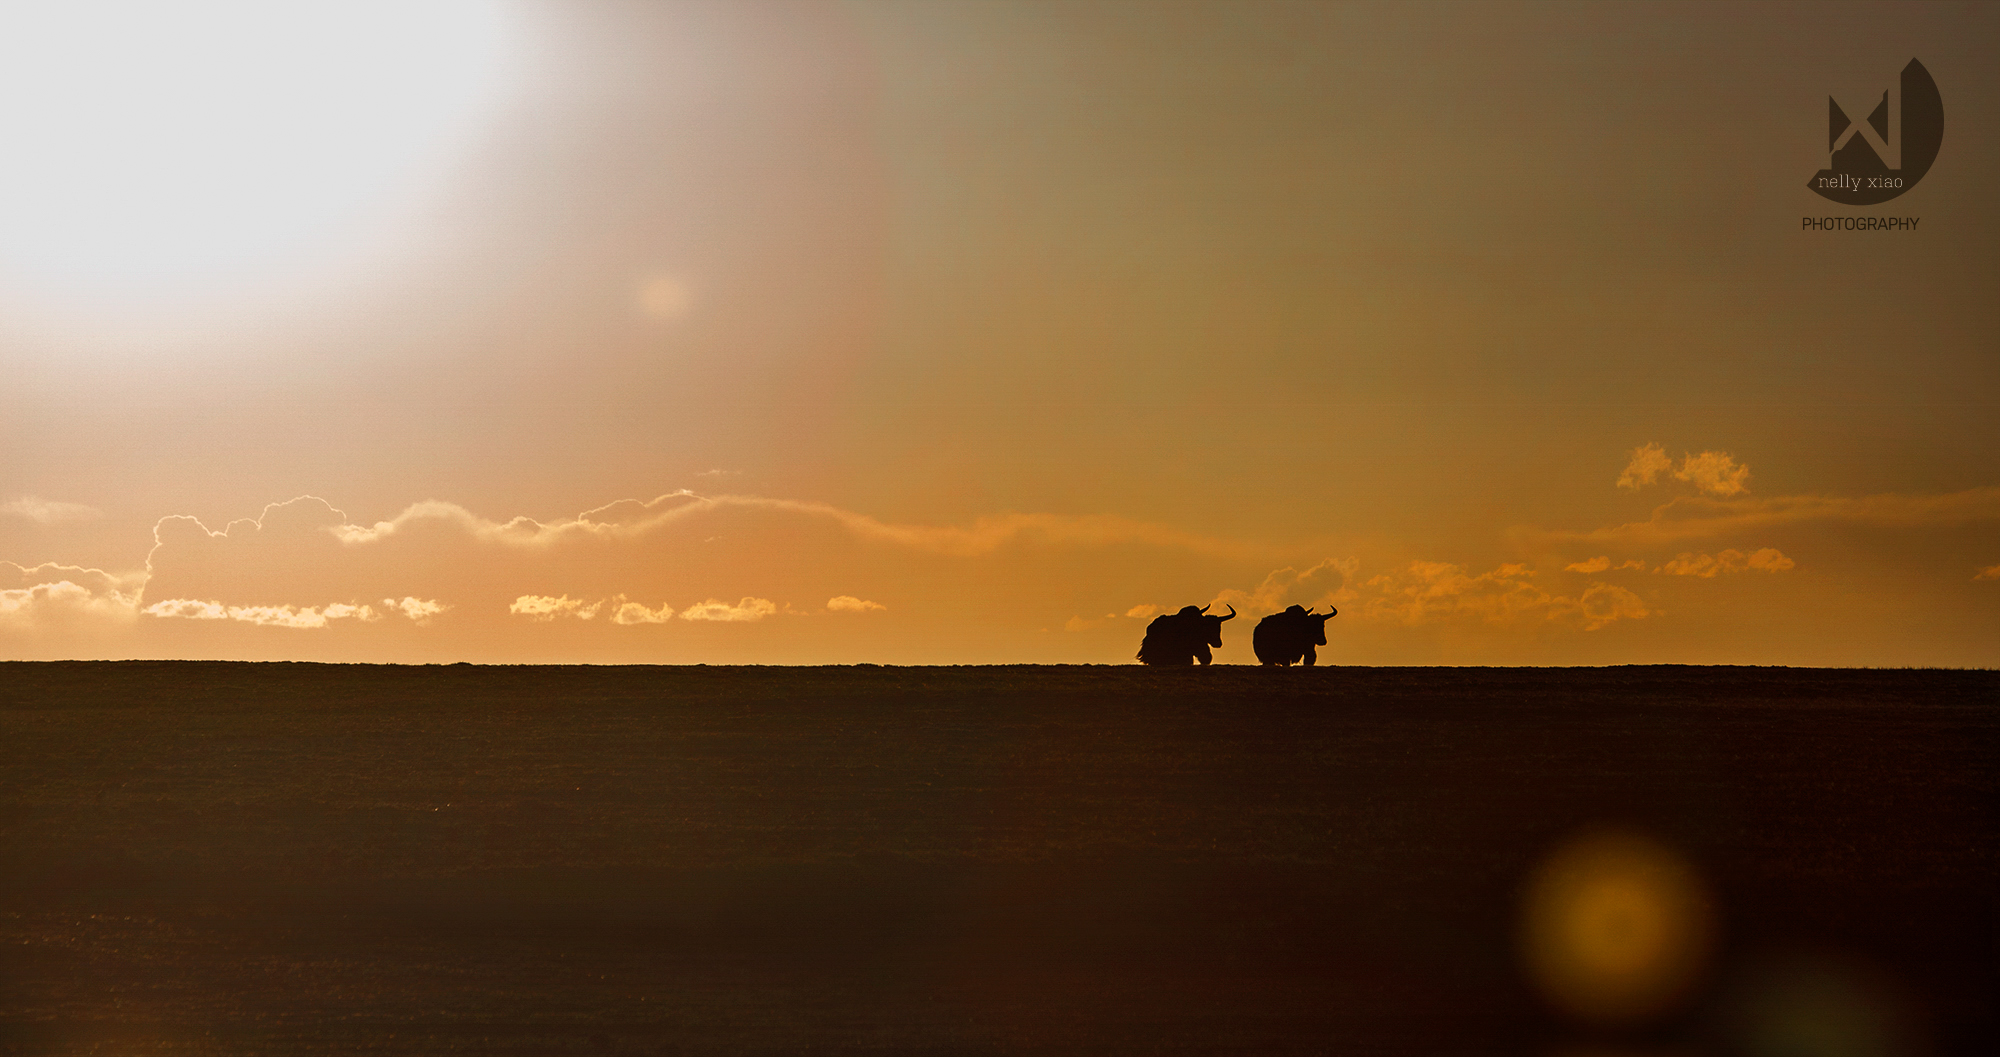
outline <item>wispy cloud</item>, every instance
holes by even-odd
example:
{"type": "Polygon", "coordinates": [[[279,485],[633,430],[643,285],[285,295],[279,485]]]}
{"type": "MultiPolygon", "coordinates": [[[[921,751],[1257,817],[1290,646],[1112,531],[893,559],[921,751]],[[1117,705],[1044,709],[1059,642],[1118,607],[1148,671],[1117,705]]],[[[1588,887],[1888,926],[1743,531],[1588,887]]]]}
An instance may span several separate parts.
{"type": "Polygon", "coordinates": [[[0,505],[0,513],[25,519],[41,525],[49,525],[90,520],[103,516],[97,508],[82,504],[50,500],[30,495],[22,497],[0,505]]]}
{"type": "Polygon", "coordinates": [[[1611,559],[1607,556],[1600,556],[1590,559],[1570,564],[1565,567],[1567,571],[1589,574],[1603,572],[1611,567],[1611,559]]]}
{"type": "Polygon", "coordinates": [[[1531,540],[1604,544],[1639,548],[1721,536],[1754,533],[1787,525],[1816,522],[1834,522],[1905,528],[1952,526],[2000,520],[2000,487],[1985,486],[1951,493],[1922,495],[1890,494],[1858,497],[1798,496],[1722,500],[1695,496],[1681,496],[1655,509],[1648,520],[1582,532],[1523,530],[1522,535],[1531,540]]]}
{"type": "Polygon", "coordinates": [[[1980,569],[1973,578],[1975,580],[2000,580],[2000,563],[1996,565],[1980,569]]]}
{"type": "Polygon", "coordinates": [[[982,517],[965,526],[934,526],[890,523],[826,504],[748,496],[705,497],[681,490],[646,501],[622,500],[567,519],[544,523],[526,517],[495,523],[454,504],[432,501],[412,505],[392,519],[367,526],[342,523],[328,528],[338,539],[353,545],[373,543],[401,534],[449,524],[478,540],[521,547],[548,547],[570,539],[639,537],[682,519],[729,509],[790,513],[837,524],[859,538],[951,556],[981,556],[1011,545],[1104,546],[1133,543],[1226,557],[1252,556],[1261,550],[1242,543],[1111,515],[1006,514],[982,517]]]}
{"type": "Polygon", "coordinates": [[[825,608],[832,612],[840,612],[859,613],[886,610],[888,606],[849,595],[841,595],[829,599],[825,608]]]}

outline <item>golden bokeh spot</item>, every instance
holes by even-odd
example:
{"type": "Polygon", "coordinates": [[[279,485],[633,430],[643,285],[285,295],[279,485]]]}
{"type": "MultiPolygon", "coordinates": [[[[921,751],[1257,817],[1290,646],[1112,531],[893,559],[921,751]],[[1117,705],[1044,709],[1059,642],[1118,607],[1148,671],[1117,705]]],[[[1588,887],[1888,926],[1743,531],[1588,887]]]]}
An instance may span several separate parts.
{"type": "Polygon", "coordinates": [[[1602,1024],[1627,1024],[1667,1013],[1687,994],[1705,967],[1714,937],[1714,916],[1706,889],[1685,859],[1661,843],[1628,830],[1597,830],[1570,840],[1542,861],[1532,875],[1526,892],[1522,936],[1525,965],[1536,984],[1557,1007],[1579,1019],[1602,1024]]]}

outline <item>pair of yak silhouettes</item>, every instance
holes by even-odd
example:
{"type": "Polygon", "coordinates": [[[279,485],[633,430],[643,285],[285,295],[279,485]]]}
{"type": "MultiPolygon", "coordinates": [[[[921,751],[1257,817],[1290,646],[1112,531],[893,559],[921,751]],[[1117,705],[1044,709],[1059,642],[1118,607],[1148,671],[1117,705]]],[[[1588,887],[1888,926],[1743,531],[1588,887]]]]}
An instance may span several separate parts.
{"type": "MultiPolygon", "coordinates": [[[[1176,613],[1157,617],[1149,624],[1136,658],[1146,665],[1209,665],[1212,661],[1211,647],[1221,647],[1221,624],[1237,615],[1232,605],[1227,616],[1207,614],[1208,607],[1186,606],[1176,613]]],[[[1264,617],[1253,630],[1253,650],[1263,665],[1287,666],[1298,663],[1314,665],[1317,659],[1316,646],[1327,645],[1324,625],[1338,610],[1316,615],[1310,608],[1292,605],[1287,610],[1264,617]]]]}

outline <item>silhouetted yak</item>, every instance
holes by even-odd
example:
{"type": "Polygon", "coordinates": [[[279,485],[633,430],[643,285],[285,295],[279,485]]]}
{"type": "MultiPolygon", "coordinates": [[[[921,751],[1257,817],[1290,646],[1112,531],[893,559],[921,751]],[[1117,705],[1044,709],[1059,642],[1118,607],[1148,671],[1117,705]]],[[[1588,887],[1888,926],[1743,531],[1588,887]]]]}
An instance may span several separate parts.
{"type": "Polygon", "coordinates": [[[1294,605],[1282,612],[1271,614],[1260,621],[1253,631],[1253,649],[1260,662],[1265,665],[1287,666],[1301,661],[1308,666],[1316,664],[1316,646],[1326,645],[1324,622],[1338,613],[1333,608],[1325,615],[1313,614],[1309,608],[1294,605]]]}
{"type": "Polygon", "coordinates": [[[1207,607],[1185,606],[1178,613],[1156,617],[1148,626],[1136,658],[1146,665],[1187,665],[1196,661],[1204,666],[1212,663],[1211,647],[1220,647],[1222,643],[1220,624],[1236,615],[1232,605],[1227,616],[1207,616],[1207,607]]]}

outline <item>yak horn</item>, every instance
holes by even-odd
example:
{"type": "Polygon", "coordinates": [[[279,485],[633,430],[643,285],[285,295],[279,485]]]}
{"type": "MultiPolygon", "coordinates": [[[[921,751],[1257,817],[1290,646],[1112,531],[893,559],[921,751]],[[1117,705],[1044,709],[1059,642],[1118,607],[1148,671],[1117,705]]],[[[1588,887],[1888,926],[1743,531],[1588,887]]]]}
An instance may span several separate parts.
{"type": "Polygon", "coordinates": [[[1218,619],[1222,621],[1226,621],[1234,618],[1237,614],[1232,605],[1228,605],[1229,611],[1229,615],[1218,619]]]}

